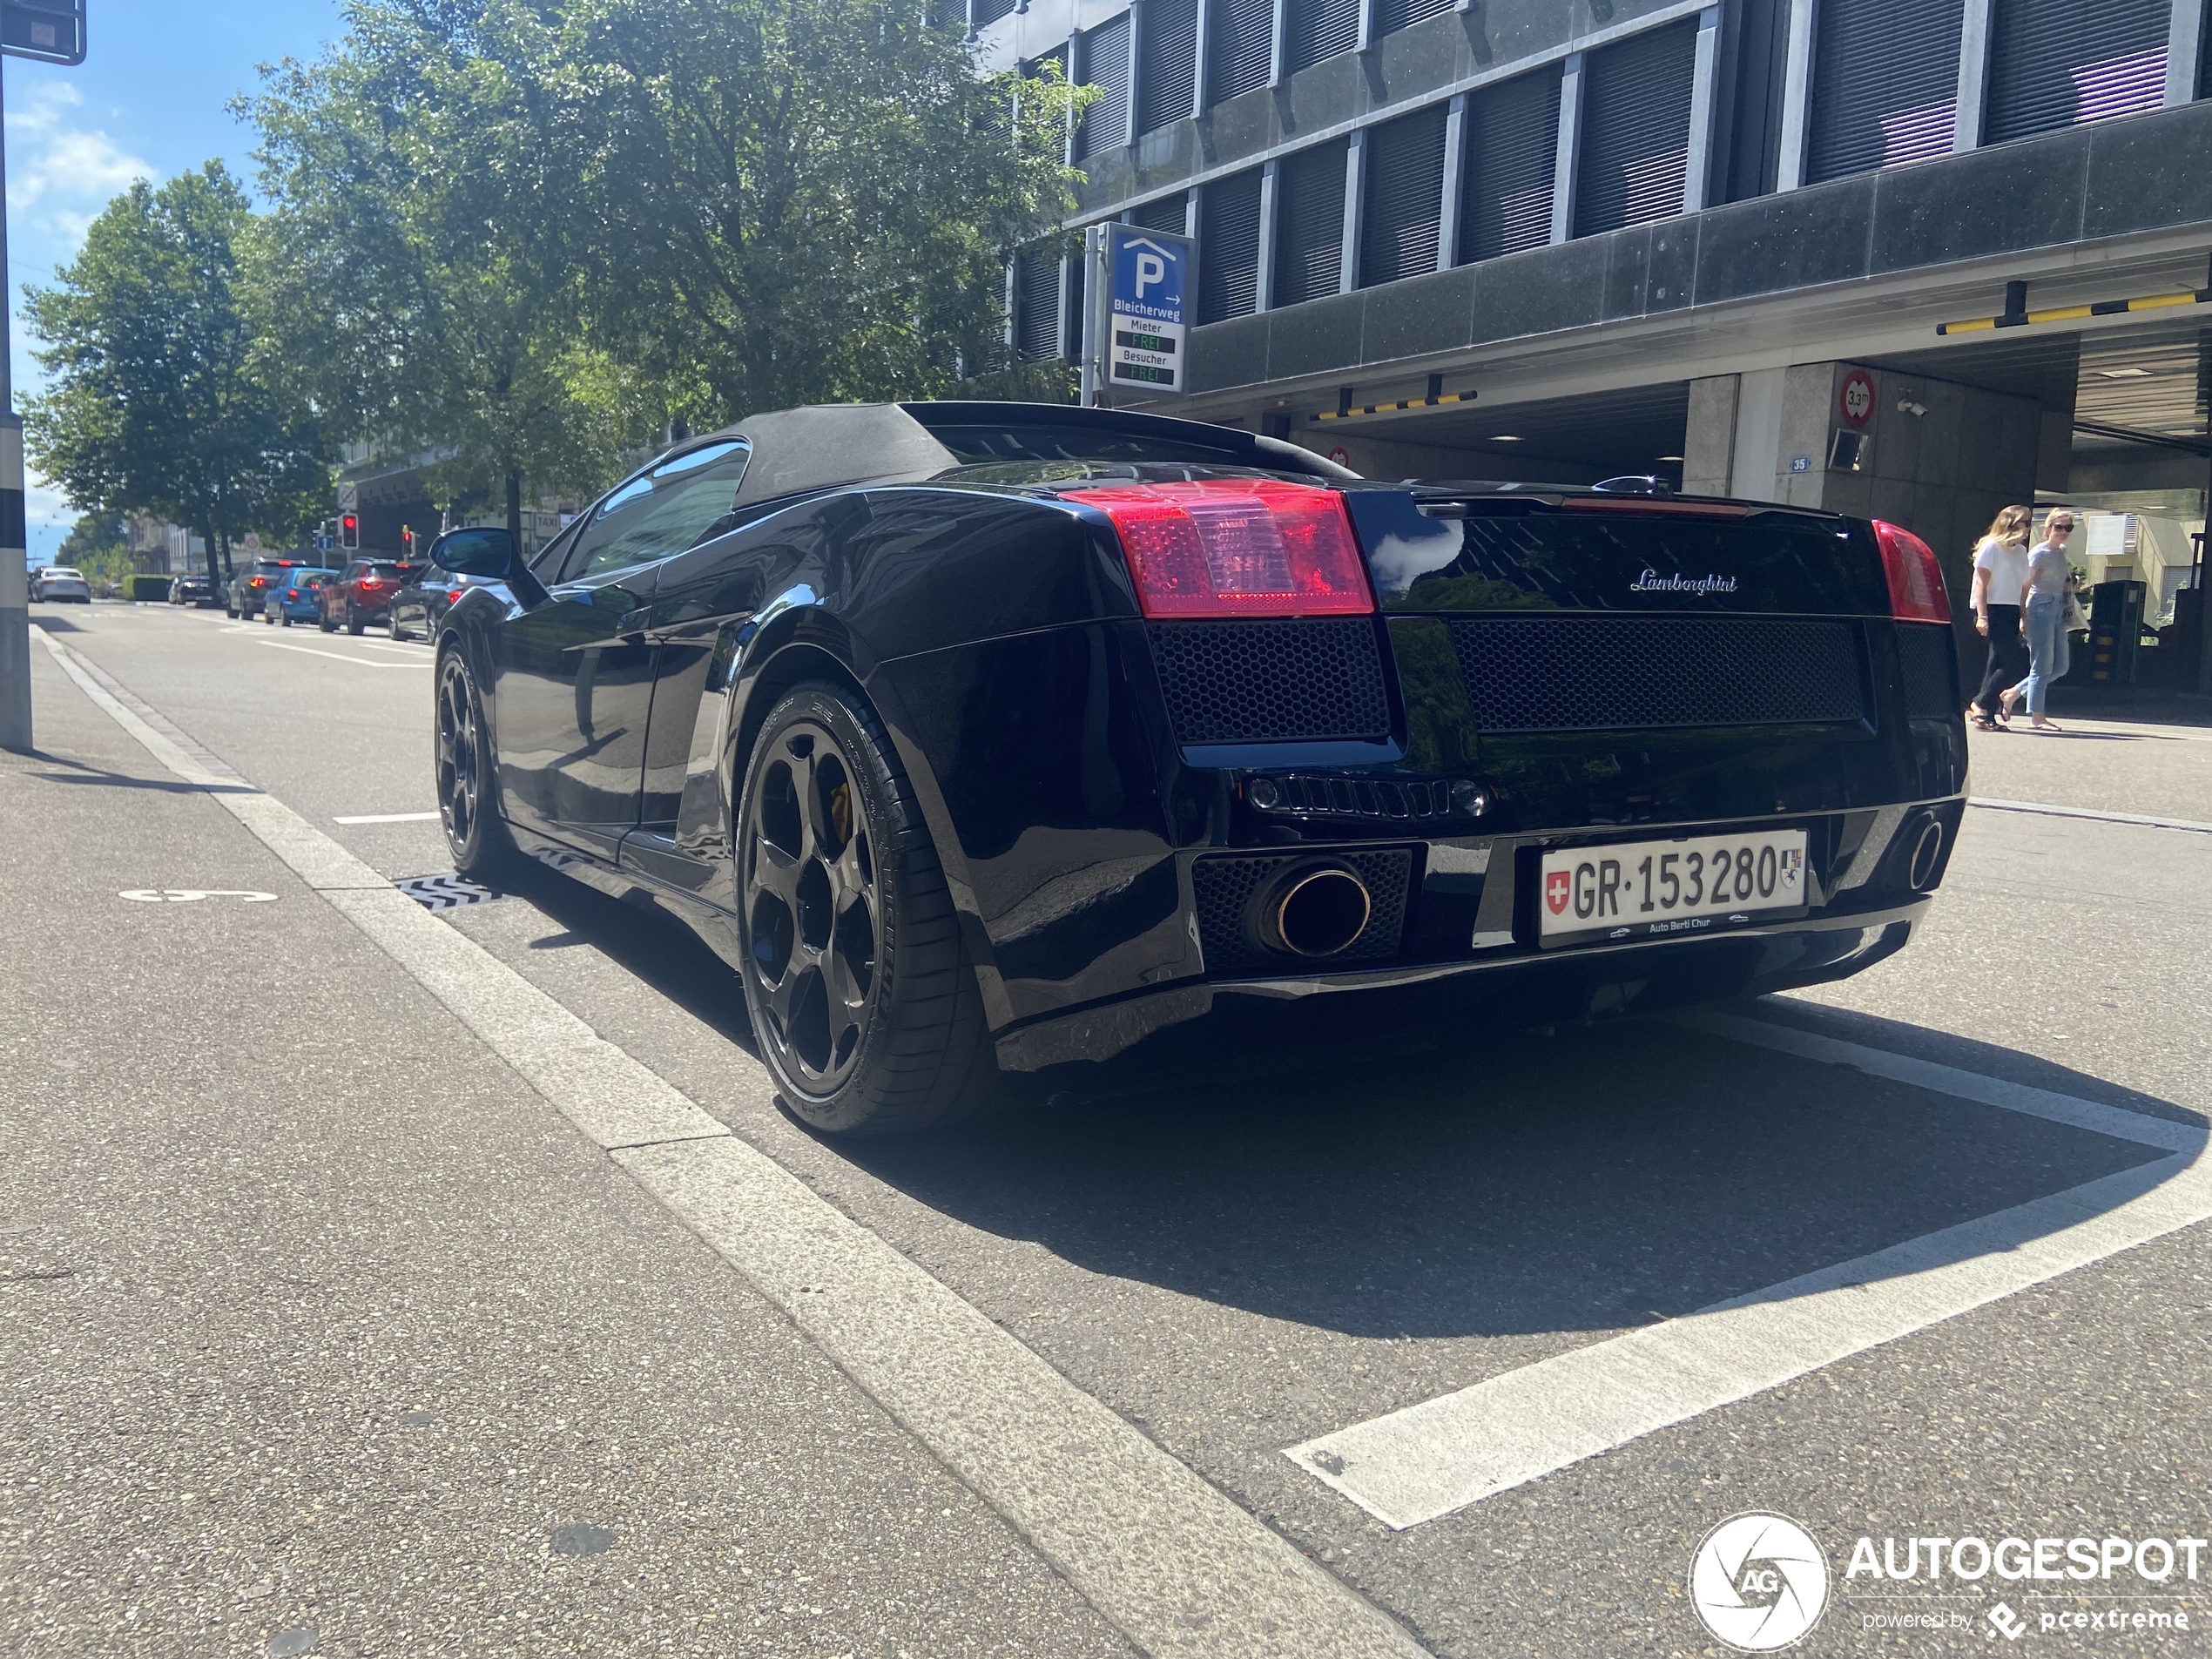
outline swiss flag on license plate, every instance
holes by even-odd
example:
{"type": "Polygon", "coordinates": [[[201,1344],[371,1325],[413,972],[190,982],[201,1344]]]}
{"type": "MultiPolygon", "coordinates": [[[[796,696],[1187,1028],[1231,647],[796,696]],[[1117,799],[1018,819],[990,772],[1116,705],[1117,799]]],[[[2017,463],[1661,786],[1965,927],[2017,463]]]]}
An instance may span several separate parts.
{"type": "Polygon", "coordinates": [[[1570,874],[1565,871],[1554,871],[1548,873],[1546,880],[1545,897],[1548,906],[1554,915],[1563,914],[1568,903],[1570,886],[1570,874]]]}

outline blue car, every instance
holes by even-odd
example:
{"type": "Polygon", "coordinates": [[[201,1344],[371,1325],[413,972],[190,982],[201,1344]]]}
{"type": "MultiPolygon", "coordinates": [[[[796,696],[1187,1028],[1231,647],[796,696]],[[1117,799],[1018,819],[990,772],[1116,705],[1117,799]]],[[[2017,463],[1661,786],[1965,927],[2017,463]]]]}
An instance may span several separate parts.
{"type": "Polygon", "coordinates": [[[272,582],[265,590],[262,620],[272,626],[280,621],[287,628],[297,622],[313,622],[318,619],[318,593],[325,584],[338,578],[336,570],[294,568],[282,572],[280,580],[272,582]]]}

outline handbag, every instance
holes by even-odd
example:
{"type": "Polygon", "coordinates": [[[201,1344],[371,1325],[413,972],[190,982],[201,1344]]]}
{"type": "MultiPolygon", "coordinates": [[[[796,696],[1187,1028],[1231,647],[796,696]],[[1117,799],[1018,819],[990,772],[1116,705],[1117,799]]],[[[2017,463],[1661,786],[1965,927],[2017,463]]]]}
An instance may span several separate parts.
{"type": "Polygon", "coordinates": [[[2086,631],[2090,625],[2089,619],[2080,602],[2077,590],[2070,583],[2066,591],[2062,628],[2066,632],[2086,631]]]}

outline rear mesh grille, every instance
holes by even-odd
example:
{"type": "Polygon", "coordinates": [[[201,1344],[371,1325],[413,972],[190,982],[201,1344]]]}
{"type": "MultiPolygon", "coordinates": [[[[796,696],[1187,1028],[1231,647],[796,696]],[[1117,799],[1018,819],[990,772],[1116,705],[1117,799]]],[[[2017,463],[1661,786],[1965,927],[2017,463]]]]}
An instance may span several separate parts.
{"type": "Polygon", "coordinates": [[[1963,704],[1955,668],[1950,626],[1899,624],[1896,630],[1908,715],[1917,717],[1946,717],[1959,714],[1963,704]]]}
{"type": "Polygon", "coordinates": [[[1281,790],[1281,810],[1380,819],[1427,820],[1449,817],[1451,781],[1441,779],[1409,779],[1350,775],[1332,777],[1293,773],[1271,779],[1281,790]]]}
{"type": "Polygon", "coordinates": [[[1866,717],[1855,624],[1845,620],[1667,617],[1514,617],[1458,619],[1448,624],[1479,729],[1494,732],[1616,730],[1856,722],[1866,717]]]}
{"type": "Polygon", "coordinates": [[[1325,854],[1325,860],[1352,867],[1369,889],[1372,908],[1367,924],[1350,948],[1322,961],[1271,951],[1246,935],[1244,910],[1256,891],[1289,866],[1316,862],[1314,853],[1202,857],[1193,865],[1193,881],[1202,948],[1207,972],[1216,974],[1340,965],[1392,958],[1400,954],[1412,863],[1410,850],[1399,848],[1325,854]]]}
{"type": "Polygon", "coordinates": [[[1179,743],[1193,744],[1379,738],[1388,733],[1389,719],[1375,626],[1370,617],[1214,623],[1171,622],[1150,624],[1151,644],[1168,708],[1179,743]]]}

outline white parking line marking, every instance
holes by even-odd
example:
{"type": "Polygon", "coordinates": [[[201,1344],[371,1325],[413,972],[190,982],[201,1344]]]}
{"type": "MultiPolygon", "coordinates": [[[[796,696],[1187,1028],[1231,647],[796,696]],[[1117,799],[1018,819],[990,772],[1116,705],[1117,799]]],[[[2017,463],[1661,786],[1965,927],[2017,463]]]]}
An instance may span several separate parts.
{"type": "MultiPolygon", "coordinates": [[[[1798,1033],[1747,1040],[2175,1152],[2171,1156],[1563,1354],[1286,1449],[1286,1456],[1392,1527],[1409,1529],[1639,1438],[1756,1394],[2212,1217],[2212,1175],[2203,1129],[1798,1033]]],[[[1681,1022],[1732,1036],[1784,1030],[1734,1016],[1685,1015],[1681,1022]]]]}
{"type": "MultiPolygon", "coordinates": [[[[984,1498],[1138,1647],[1163,1659],[1420,1659],[1424,1652],[1391,1621],[890,1245],[822,1198],[483,948],[411,900],[293,811],[263,793],[236,790],[213,797],[477,1034],[489,1046],[822,1345],[856,1382],[984,1498]]],[[[234,786],[127,705],[138,701],[68,647],[49,638],[47,648],[84,692],[177,776],[204,786],[234,786]]]]}
{"type": "Polygon", "coordinates": [[[374,669],[409,668],[431,666],[428,662],[379,662],[338,652],[291,644],[273,639],[262,639],[259,643],[268,647],[309,654],[374,669]]]}
{"type": "Polygon", "coordinates": [[[2015,801],[1989,798],[1969,798],[1968,805],[1977,808],[2019,813],[2071,818],[2212,833],[2212,823],[2172,816],[2136,814],[2050,804],[2015,801]]]}
{"type": "Polygon", "coordinates": [[[342,816],[335,816],[332,822],[342,826],[352,826],[426,821],[439,819],[440,813],[434,810],[426,812],[342,816]]]}

